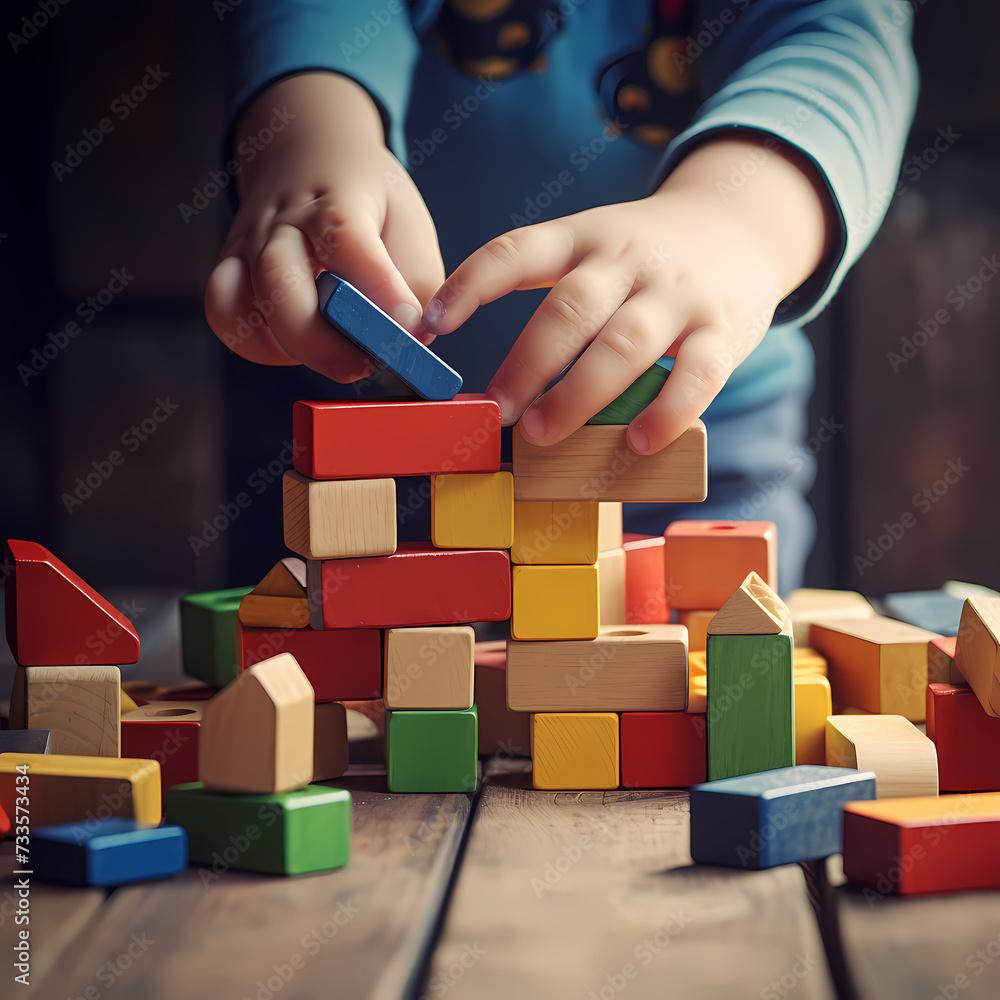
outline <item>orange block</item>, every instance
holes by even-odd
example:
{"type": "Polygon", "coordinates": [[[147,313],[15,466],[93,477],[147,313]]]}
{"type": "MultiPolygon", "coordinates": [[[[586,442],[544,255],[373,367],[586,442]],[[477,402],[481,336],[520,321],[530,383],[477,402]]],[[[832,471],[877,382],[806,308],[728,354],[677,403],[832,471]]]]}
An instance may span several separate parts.
{"type": "Polygon", "coordinates": [[[670,619],[664,572],[664,536],[625,535],[624,546],[626,557],[625,601],[626,605],[625,622],[632,625],[655,624],[667,624],[670,619]]]}

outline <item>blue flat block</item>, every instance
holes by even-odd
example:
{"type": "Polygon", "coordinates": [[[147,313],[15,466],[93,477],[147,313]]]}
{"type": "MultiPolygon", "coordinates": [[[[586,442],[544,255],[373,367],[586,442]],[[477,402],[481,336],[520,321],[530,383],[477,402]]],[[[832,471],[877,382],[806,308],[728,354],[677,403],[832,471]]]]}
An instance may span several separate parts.
{"type": "Polygon", "coordinates": [[[163,878],[175,875],[187,867],[188,859],[188,841],[186,831],[180,826],[155,826],[123,818],[111,818],[32,829],[30,839],[30,860],[34,873],[43,879],[76,885],[113,886],[163,878]]]}
{"type": "Polygon", "coordinates": [[[815,765],[799,765],[694,785],[690,793],[691,855],[699,863],[757,870],[830,856],[842,851],[842,808],[846,802],[876,798],[875,772],[815,765]]]}
{"type": "Polygon", "coordinates": [[[22,730],[0,730],[0,753],[28,753],[37,754],[50,752],[50,730],[30,729],[22,730]]]}
{"type": "Polygon", "coordinates": [[[462,377],[352,285],[324,270],[316,281],[322,315],[341,333],[363,350],[381,367],[388,370],[419,396],[428,400],[452,400],[462,387],[462,377]]]}
{"type": "Polygon", "coordinates": [[[888,614],[907,623],[944,636],[954,636],[958,634],[962,609],[964,600],[943,591],[923,591],[885,595],[882,600],[888,614]]]}

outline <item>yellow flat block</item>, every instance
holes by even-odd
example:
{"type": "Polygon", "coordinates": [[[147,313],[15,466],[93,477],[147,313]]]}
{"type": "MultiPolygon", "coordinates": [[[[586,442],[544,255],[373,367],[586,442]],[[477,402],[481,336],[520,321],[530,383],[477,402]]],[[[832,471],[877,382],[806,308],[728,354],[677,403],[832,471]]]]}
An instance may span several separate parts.
{"type": "Polygon", "coordinates": [[[794,692],[796,759],[796,765],[809,764],[826,765],[826,720],[832,713],[831,687],[826,677],[819,673],[794,673],[794,692]]]}
{"type": "Polygon", "coordinates": [[[598,562],[599,593],[600,601],[600,625],[621,625],[625,623],[626,607],[625,585],[626,581],[626,553],[623,547],[600,551],[598,562]]]}
{"type": "Polygon", "coordinates": [[[599,551],[600,506],[606,506],[593,502],[571,501],[515,501],[513,505],[514,526],[511,559],[514,564],[529,565],[592,564],[597,562],[599,551]]]}
{"type": "Polygon", "coordinates": [[[688,628],[690,651],[706,651],[707,641],[707,632],[709,623],[716,614],[715,610],[683,610],[678,612],[680,624],[684,625],[688,628]]]}
{"type": "Polygon", "coordinates": [[[512,572],[512,606],[511,635],[518,640],[595,639],[599,633],[600,620],[598,568],[594,565],[514,566],[512,572]]]}
{"type": "Polygon", "coordinates": [[[825,677],[828,675],[828,664],[826,659],[813,649],[806,647],[794,647],[793,652],[793,670],[797,672],[819,674],[825,677]]]}
{"type": "Polygon", "coordinates": [[[433,626],[423,627],[385,629],[384,694],[386,708],[392,709],[433,710],[466,710],[472,707],[474,696],[474,658],[475,632],[470,626],[433,626]]]}
{"type": "Polygon", "coordinates": [[[533,786],[537,789],[569,790],[613,789],[619,786],[619,717],[614,713],[543,713],[534,715],[532,735],[533,786]]]}
{"type": "Polygon", "coordinates": [[[508,549],[512,547],[514,535],[513,477],[509,471],[500,471],[492,473],[461,473],[432,476],[431,521],[432,543],[439,548],[471,548],[508,549]]]}

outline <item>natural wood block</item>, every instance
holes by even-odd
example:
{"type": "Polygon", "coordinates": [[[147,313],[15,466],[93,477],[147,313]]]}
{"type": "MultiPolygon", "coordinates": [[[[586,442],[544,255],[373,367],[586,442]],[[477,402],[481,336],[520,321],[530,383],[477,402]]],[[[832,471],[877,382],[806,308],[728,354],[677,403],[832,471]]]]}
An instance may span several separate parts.
{"type": "Polygon", "coordinates": [[[245,626],[260,628],[303,628],[309,625],[309,613],[306,586],[306,564],[301,558],[288,557],[276,563],[261,582],[241,600],[239,607],[239,619],[245,626]]]}
{"type": "Polygon", "coordinates": [[[384,698],[387,709],[463,710],[471,708],[474,701],[474,655],[475,633],[470,626],[435,626],[429,627],[385,630],[384,698]]]}
{"type": "Polygon", "coordinates": [[[208,788],[221,791],[269,795],[303,787],[312,780],[314,745],[314,696],[312,688],[292,654],[284,653],[249,667],[212,699],[204,703],[199,748],[199,777],[208,788]]]}
{"type": "Polygon", "coordinates": [[[541,713],[533,716],[532,763],[533,788],[577,790],[618,788],[619,783],[619,717],[613,713],[541,713]]]}
{"type": "Polygon", "coordinates": [[[666,590],[663,552],[664,540],[663,536],[626,535],[623,546],[626,554],[625,610],[625,623],[637,625],[669,623],[670,612],[666,590]]]}
{"type": "Polygon", "coordinates": [[[927,737],[935,744],[938,762],[940,792],[1000,791],[1000,719],[987,715],[971,688],[946,684],[930,683],[927,690],[927,737]]]}
{"type": "Polygon", "coordinates": [[[621,785],[626,788],[678,788],[687,787],[705,780],[707,763],[705,715],[682,712],[628,712],[621,715],[620,726],[621,756],[621,785]]]}
{"type": "Polygon", "coordinates": [[[436,793],[475,791],[478,780],[478,753],[477,710],[475,706],[462,711],[391,711],[387,713],[387,780],[390,791],[436,793]]]}
{"type": "Polygon", "coordinates": [[[344,705],[337,702],[315,703],[314,719],[313,770],[312,781],[316,782],[332,780],[343,775],[349,766],[349,751],[347,713],[344,705]]]}
{"type": "Polygon", "coordinates": [[[626,623],[626,556],[624,547],[601,551],[598,560],[599,608],[601,625],[621,625],[626,623]]]}
{"type": "Polygon", "coordinates": [[[678,614],[679,623],[687,627],[689,634],[689,645],[691,650],[704,652],[707,646],[708,624],[716,614],[716,610],[680,610],[678,614]]]}
{"type": "Polygon", "coordinates": [[[900,715],[841,715],[829,716],[826,728],[826,761],[828,765],[875,771],[877,778],[879,799],[938,794],[938,772],[936,751],[933,743],[910,722],[900,715]]]}
{"type": "Polygon", "coordinates": [[[828,675],[828,664],[825,658],[814,650],[808,647],[801,647],[795,646],[793,650],[793,668],[798,673],[810,673],[819,674],[825,677],[828,675]]]}
{"type": "Polygon", "coordinates": [[[219,591],[187,595],[179,601],[181,629],[183,672],[216,688],[221,688],[237,676],[239,669],[234,630],[242,600],[253,590],[250,586],[219,591]]]}
{"type": "Polygon", "coordinates": [[[810,628],[813,621],[820,620],[854,619],[874,617],[877,613],[865,597],[858,592],[802,588],[791,592],[785,600],[793,623],[793,637],[796,646],[808,646],[810,639],[810,628]]]}
{"type": "Polygon", "coordinates": [[[826,677],[816,673],[801,673],[796,670],[793,674],[794,682],[794,696],[796,759],[797,764],[826,765],[826,718],[832,714],[832,700],[830,683],[826,677]]]}
{"type": "Polygon", "coordinates": [[[9,725],[11,729],[41,729],[51,731],[50,751],[56,754],[86,756],[121,757],[120,700],[121,675],[118,666],[44,666],[46,667],[17,667],[11,697],[9,725]]]}
{"type": "Polygon", "coordinates": [[[530,754],[530,736],[529,732],[530,714],[509,710],[506,701],[506,668],[502,665],[492,665],[480,662],[478,653],[475,667],[475,702],[477,707],[479,755],[497,756],[526,756],[530,754]]]}
{"type": "Polygon", "coordinates": [[[927,683],[927,644],[932,635],[922,629],[882,617],[813,622],[810,632],[810,645],[827,659],[834,702],[881,714],[903,716],[911,721],[923,721],[925,717],[925,691],[927,683]]]}
{"type": "Polygon", "coordinates": [[[156,761],[126,758],[47,754],[3,753],[0,757],[0,805],[12,819],[15,815],[15,799],[24,783],[16,784],[16,779],[26,766],[30,784],[30,821],[33,829],[66,823],[79,822],[113,816],[130,817],[141,822],[159,824],[161,817],[160,767],[156,761]]]}
{"type": "Polygon", "coordinates": [[[513,478],[510,471],[502,471],[490,473],[461,473],[433,476],[431,482],[431,534],[433,543],[437,548],[508,549],[512,548],[514,531],[513,496],[513,478]]]}
{"type": "Polygon", "coordinates": [[[672,522],[665,531],[665,572],[671,607],[680,610],[720,609],[753,570],[773,590],[777,590],[777,528],[772,522],[710,521],[680,520],[672,522]]]}
{"type": "Polygon", "coordinates": [[[519,640],[595,639],[599,633],[600,623],[598,568],[594,565],[533,566],[514,566],[512,573],[512,601],[511,636],[519,640]]]}
{"type": "Polygon", "coordinates": [[[932,638],[928,642],[927,655],[928,683],[940,683],[961,686],[968,686],[967,682],[958,669],[954,661],[958,636],[947,637],[941,636],[932,638]]]}
{"type": "Polygon", "coordinates": [[[707,711],[707,674],[696,675],[692,674],[689,679],[688,706],[686,710],[689,714],[696,714],[705,715],[707,711]]]}
{"type": "Polygon", "coordinates": [[[598,510],[598,547],[599,553],[622,548],[624,543],[623,526],[623,508],[621,502],[600,502],[598,510]]]}
{"type": "Polygon", "coordinates": [[[857,802],[844,806],[844,874],[852,881],[876,891],[875,900],[885,895],[910,895],[990,889],[1000,889],[1000,854],[996,849],[1000,836],[1000,793],[985,793],[956,796],[898,798],[891,801],[857,802]]]}
{"type": "Polygon", "coordinates": [[[345,558],[388,555],[396,551],[396,495],[394,479],[315,480],[295,471],[285,473],[283,481],[284,540],[287,547],[308,559],[345,558]]]}
{"type": "Polygon", "coordinates": [[[512,641],[507,644],[507,703],[512,710],[534,712],[685,711],[687,696],[687,661],[686,630],[680,625],[653,625],[640,627],[604,626],[596,639],[585,641],[536,642],[512,641]]]}
{"type": "Polygon", "coordinates": [[[513,464],[515,500],[581,500],[659,502],[701,502],[707,497],[707,457],[705,425],[697,419],[675,442],[655,454],[639,456],[630,450],[626,439],[627,425],[585,425],[559,443],[543,447],[529,443],[517,427],[513,433],[513,464]]]}
{"type": "Polygon", "coordinates": [[[570,501],[527,501],[515,500],[513,506],[514,525],[511,559],[514,564],[532,565],[595,564],[599,553],[599,504],[594,502],[570,501]]]}
{"type": "Polygon", "coordinates": [[[123,757],[152,759],[159,763],[161,770],[161,794],[164,801],[171,786],[197,781],[199,736],[204,702],[159,701],[146,704],[123,716],[121,721],[122,753],[123,757]]]}
{"type": "Polygon", "coordinates": [[[1000,717],[1000,597],[977,596],[966,599],[963,607],[955,654],[955,663],[959,671],[974,691],[984,710],[989,716],[1000,717]]]}
{"type": "Polygon", "coordinates": [[[776,634],[784,630],[789,621],[788,609],[773,590],[762,579],[756,572],[751,571],[746,578],[724,604],[708,625],[708,634],[750,635],[755,634],[776,634]]]}

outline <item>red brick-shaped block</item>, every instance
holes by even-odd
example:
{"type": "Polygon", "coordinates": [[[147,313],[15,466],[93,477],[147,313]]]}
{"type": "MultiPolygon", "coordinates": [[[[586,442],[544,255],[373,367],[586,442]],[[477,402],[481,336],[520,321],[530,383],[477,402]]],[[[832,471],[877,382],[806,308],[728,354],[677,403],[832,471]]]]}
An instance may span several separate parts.
{"type": "Polygon", "coordinates": [[[673,788],[686,787],[706,781],[707,757],[705,715],[680,712],[638,712],[621,714],[621,778],[623,788],[673,788]]]}
{"type": "Polygon", "coordinates": [[[927,736],[934,742],[937,749],[940,792],[1000,791],[1000,719],[987,715],[972,688],[932,682],[927,688],[926,711],[927,736]]]}

